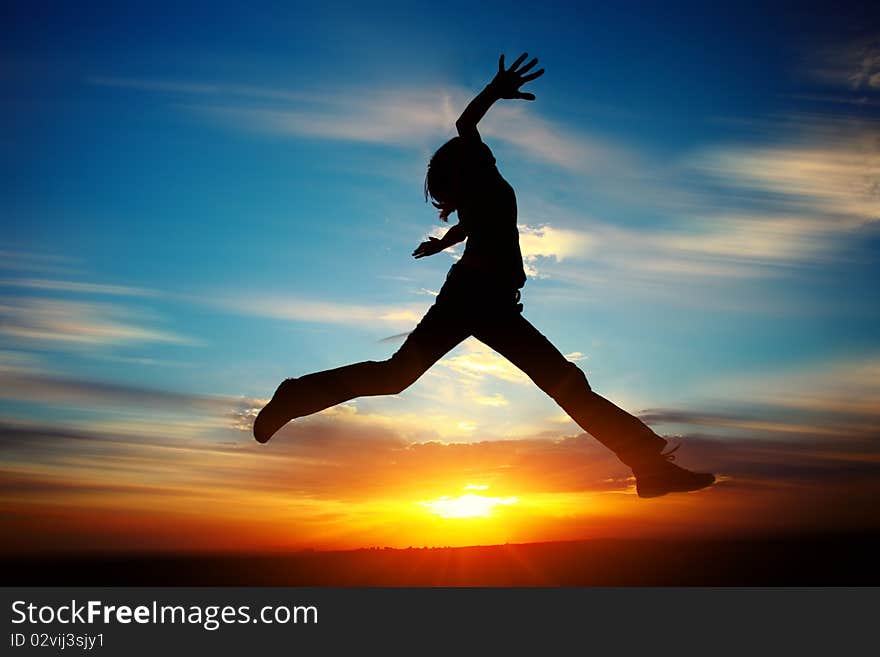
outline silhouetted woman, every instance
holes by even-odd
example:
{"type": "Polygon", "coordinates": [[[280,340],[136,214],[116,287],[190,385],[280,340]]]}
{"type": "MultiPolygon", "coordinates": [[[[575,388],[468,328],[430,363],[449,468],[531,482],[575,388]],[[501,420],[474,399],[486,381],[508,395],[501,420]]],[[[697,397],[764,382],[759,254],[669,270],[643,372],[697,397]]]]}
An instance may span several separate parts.
{"type": "Polygon", "coordinates": [[[591,390],[584,373],[566,358],[521,315],[520,291],[526,281],[519,244],[515,192],[497,169],[491,150],[482,142],[476,126],[495,101],[502,99],[534,100],[535,95],[519,91],[524,84],[542,75],[543,69],[527,74],[537,63],[536,58],[524,65],[525,53],[506,70],[502,54],[494,80],[472,100],[456,123],[458,135],[442,146],[430,159],[425,184],[426,197],[430,197],[445,222],[453,211],[459,219],[440,239],[430,238],[413,252],[415,259],[432,255],[467,239],[462,258],[452,266],[433,306],[390,360],[364,362],[283,381],[254,423],[254,436],[262,444],[291,419],[308,415],[357,397],[398,394],[413,383],[440,358],[471,334],[511,361],[553,398],[581,427],[617,454],[635,472],[638,495],[648,497],[703,488],[714,482],[712,474],[690,472],[671,463],[670,453],[662,453],[667,442],[642,422],[591,390]]]}

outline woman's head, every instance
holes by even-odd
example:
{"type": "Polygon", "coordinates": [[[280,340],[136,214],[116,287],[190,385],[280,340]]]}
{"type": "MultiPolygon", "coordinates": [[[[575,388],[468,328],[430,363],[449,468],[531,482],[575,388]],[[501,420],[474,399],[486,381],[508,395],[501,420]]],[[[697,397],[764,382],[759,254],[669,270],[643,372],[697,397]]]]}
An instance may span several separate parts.
{"type": "Polygon", "coordinates": [[[480,163],[495,163],[488,147],[481,143],[477,149],[471,147],[469,143],[459,137],[453,137],[436,151],[429,161],[424,187],[426,200],[431,200],[434,206],[440,210],[440,218],[446,221],[451,213],[458,209],[466,199],[469,179],[480,163]]]}

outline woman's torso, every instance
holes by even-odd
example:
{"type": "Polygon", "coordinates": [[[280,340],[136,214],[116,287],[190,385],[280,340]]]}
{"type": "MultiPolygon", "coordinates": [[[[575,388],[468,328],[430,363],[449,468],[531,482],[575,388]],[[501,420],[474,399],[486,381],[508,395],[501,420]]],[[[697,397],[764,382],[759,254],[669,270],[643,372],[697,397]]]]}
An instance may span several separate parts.
{"type": "Polygon", "coordinates": [[[450,276],[464,276],[493,281],[505,288],[516,289],[522,288],[526,280],[519,243],[516,200],[513,188],[502,176],[493,163],[470,172],[468,199],[458,210],[459,221],[465,228],[468,236],[463,255],[450,272],[450,276]]]}

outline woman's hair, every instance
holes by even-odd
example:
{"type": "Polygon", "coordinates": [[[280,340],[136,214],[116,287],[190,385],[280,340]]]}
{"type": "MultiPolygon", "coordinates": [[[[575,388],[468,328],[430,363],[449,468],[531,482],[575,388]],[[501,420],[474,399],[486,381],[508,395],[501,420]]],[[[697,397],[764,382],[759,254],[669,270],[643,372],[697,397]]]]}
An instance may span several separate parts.
{"type": "Polygon", "coordinates": [[[449,214],[457,210],[463,199],[466,177],[465,170],[479,164],[478,160],[470,163],[470,159],[480,159],[487,157],[487,163],[495,163],[488,147],[481,143],[479,151],[469,148],[469,144],[458,135],[448,141],[435,152],[429,162],[424,185],[425,198],[440,210],[440,218],[447,222],[449,214]]]}

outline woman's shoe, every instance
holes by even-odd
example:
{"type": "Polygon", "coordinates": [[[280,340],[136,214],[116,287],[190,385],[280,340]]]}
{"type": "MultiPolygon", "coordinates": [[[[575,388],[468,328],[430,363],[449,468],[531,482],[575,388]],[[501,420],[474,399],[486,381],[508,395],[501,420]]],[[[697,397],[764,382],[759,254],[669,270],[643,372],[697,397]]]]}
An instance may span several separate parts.
{"type": "Polygon", "coordinates": [[[693,472],[672,463],[674,457],[670,451],[666,453],[658,453],[655,457],[646,459],[633,466],[633,472],[636,478],[637,496],[644,498],[652,498],[675,492],[689,492],[706,488],[714,483],[715,478],[714,474],[693,472]]]}
{"type": "Polygon", "coordinates": [[[260,443],[266,443],[279,429],[296,416],[294,401],[296,397],[296,385],[297,379],[293,378],[284,380],[277,388],[272,398],[259,413],[254,421],[253,430],[255,439],[260,443]]]}

